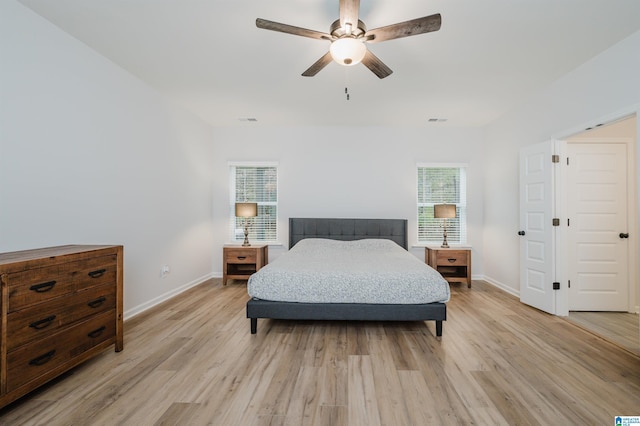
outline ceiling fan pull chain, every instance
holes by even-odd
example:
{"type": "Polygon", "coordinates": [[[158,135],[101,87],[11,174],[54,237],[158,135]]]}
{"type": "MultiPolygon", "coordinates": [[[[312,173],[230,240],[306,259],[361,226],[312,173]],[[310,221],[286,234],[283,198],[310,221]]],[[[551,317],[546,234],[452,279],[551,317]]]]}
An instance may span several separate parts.
{"type": "Polygon", "coordinates": [[[345,67],[344,77],[345,81],[345,89],[346,99],[347,101],[350,100],[350,96],[348,92],[348,86],[349,80],[348,69],[349,68],[345,67]]]}

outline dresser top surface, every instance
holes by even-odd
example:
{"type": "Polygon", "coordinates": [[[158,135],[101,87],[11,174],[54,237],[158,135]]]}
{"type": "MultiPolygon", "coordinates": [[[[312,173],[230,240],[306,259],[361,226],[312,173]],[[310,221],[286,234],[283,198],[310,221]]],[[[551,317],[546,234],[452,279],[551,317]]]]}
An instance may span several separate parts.
{"type": "Polygon", "coordinates": [[[117,253],[122,247],[117,245],[65,245],[59,246],[34,249],[10,252],[0,253],[0,272],[4,272],[6,266],[18,263],[27,264],[32,261],[46,261],[55,262],[60,258],[65,256],[91,252],[100,250],[105,251],[105,255],[109,252],[117,253]]]}

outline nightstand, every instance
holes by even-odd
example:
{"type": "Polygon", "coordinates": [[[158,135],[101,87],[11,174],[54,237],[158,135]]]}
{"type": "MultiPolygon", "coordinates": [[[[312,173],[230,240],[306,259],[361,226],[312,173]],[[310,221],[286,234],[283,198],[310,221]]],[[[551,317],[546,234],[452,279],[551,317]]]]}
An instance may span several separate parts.
{"type": "Polygon", "coordinates": [[[249,246],[225,245],[223,248],[223,285],[226,285],[228,279],[233,279],[248,280],[251,275],[256,272],[268,263],[268,245],[253,245],[249,246]]]}
{"type": "Polygon", "coordinates": [[[471,247],[456,247],[444,248],[437,246],[430,246],[425,248],[425,262],[430,266],[435,269],[450,283],[458,282],[466,283],[469,289],[471,286],[471,247]]]}

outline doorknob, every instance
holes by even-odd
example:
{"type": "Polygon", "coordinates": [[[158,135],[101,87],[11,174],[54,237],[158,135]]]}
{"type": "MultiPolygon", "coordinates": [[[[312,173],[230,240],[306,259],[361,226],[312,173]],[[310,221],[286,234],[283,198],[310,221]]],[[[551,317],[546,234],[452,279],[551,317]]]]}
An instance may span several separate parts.
{"type": "Polygon", "coordinates": [[[622,239],[629,238],[629,234],[627,233],[620,233],[619,236],[622,239]]]}
{"type": "Polygon", "coordinates": [[[525,235],[525,231],[520,231],[519,230],[518,235],[523,236],[525,235]]]}

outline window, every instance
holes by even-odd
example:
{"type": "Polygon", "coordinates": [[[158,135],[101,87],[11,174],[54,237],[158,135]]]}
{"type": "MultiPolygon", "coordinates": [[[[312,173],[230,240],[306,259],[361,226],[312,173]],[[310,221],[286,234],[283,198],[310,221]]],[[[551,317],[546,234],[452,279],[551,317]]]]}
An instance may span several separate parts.
{"type": "Polygon", "coordinates": [[[445,203],[456,205],[456,218],[447,220],[447,238],[449,243],[466,244],[466,165],[438,165],[418,165],[417,174],[418,243],[441,243],[443,239],[443,219],[434,219],[433,205],[445,203]]]}
{"type": "Polygon", "coordinates": [[[232,241],[242,242],[244,238],[244,223],[242,218],[235,218],[235,202],[256,202],[258,206],[258,216],[250,219],[249,240],[257,242],[277,242],[277,212],[278,208],[277,185],[277,163],[230,163],[230,201],[229,212],[231,228],[230,232],[232,241]]]}

